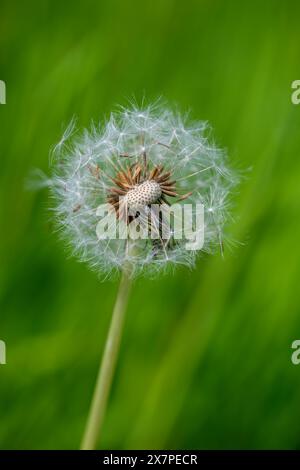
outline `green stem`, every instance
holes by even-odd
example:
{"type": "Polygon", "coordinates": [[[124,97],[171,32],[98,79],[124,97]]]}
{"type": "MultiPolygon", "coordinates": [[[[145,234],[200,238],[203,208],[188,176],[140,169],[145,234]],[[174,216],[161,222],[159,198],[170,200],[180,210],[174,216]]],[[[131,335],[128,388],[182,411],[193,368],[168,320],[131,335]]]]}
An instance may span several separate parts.
{"type": "Polygon", "coordinates": [[[131,284],[130,273],[127,268],[123,272],[113,312],[111,322],[99,371],[90,408],[89,414],[85,431],[81,445],[81,450],[90,450],[95,449],[102,427],[114,373],[121,339],[123,323],[128,301],[131,284]]]}

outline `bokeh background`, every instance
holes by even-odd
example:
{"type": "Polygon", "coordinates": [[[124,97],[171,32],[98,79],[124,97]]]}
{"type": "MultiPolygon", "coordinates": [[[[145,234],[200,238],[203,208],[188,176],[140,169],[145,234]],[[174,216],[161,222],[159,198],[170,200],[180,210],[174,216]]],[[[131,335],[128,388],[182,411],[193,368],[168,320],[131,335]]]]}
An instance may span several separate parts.
{"type": "Polygon", "coordinates": [[[191,110],[191,118],[208,120],[215,130],[216,143],[228,149],[232,163],[240,168],[253,168],[242,183],[234,211],[236,222],[231,228],[232,236],[241,242],[222,259],[220,255],[200,259],[195,270],[178,269],[174,275],[151,280],[141,278],[135,284],[128,311],[120,356],[100,448],[123,449],[145,448],[238,449],[300,449],[300,367],[291,363],[291,343],[300,337],[299,254],[300,229],[299,214],[300,186],[300,106],[291,104],[291,82],[300,78],[299,57],[299,25],[300,5],[298,1],[178,0],[134,1],[112,0],[63,2],[58,0],[21,2],[0,0],[0,78],[7,84],[7,105],[0,105],[0,311],[0,338],[7,344],[7,365],[0,365],[0,449],[77,449],[80,443],[117,287],[117,281],[101,281],[83,265],[68,257],[53,231],[47,191],[31,192],[24,191],[24,182],[33,167],[49,172],[49,149],[59,140],[65,124],[76,114],[80,128],[107,115],[119,104],[127,104],[129,98],[150,101],[161,95],[184,111],[191,110]]]}

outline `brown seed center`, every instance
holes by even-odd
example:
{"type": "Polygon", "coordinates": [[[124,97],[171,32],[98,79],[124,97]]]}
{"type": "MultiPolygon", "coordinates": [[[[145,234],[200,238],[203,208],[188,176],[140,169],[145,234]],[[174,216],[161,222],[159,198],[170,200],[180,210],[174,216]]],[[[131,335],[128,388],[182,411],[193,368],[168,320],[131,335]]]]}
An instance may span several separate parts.
{"type": "Polygon", "coordinates": [[[147,180],[137,185],[133,188],[128,191],[125,197],[128,207],[133,207],[135,208],[145,206],[156,203],[162,194],[162,190],[159,183],[153,180],[147,180]]]}

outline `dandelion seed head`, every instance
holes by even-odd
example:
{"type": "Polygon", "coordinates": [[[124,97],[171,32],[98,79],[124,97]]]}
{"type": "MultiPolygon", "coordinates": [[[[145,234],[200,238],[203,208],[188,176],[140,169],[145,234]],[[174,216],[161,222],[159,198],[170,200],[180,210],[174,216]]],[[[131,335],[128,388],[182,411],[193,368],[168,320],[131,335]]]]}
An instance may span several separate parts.
{"type": "Polygon", "coordinates": [[[50,187],[53,198],[53,208],[60,232],[76,256],[98,272],[109,276],[120,269],[129,261],[133,267],[133,274],[148,273],[153,274],[180,265],[194,266],[198,251],[188,251],[185,245],[186,241],[174,238],[176,230],[170,226],[170,238],[159,240],[139,239],[129,242],[134,249],[128,249],[128,239],[98,239],[95,228],[99,220],[97,209],[101,204],[110,203],[119,218],[130,224],[133,218],[127,215],[128,209],[139,210],[146,220],[151,210],[150,204],[167,205],[176,202],[180,204],[188,203],[196,207],[197,202],[204,204],[204,243],[202,251],[210,253],[220,246],[223,251],[223,240],[227,238],[225,234],[226,225],[230,219],[230,196],[238,181],[235,173],[228,167],[226,153],[210,142],[207,122],[188,123],[188,119],[162,105],[155,105],[140,109],[135,106],[112,113],[108,121],[102,125],[92,124],[90,129],[76,134],[74,119],[53,151],[53,172],[50,187]]]}

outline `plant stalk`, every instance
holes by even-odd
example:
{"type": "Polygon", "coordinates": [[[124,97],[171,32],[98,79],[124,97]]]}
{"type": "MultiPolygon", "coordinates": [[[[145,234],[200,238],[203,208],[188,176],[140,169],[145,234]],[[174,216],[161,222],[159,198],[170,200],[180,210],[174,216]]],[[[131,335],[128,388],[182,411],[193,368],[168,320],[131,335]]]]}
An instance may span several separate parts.
{"type": "Polygon", "coordinates": [[[128,302],[131,284],[130,274],[129,269],[124,269],[122,275],[117,296],[107,337],[104,351],[97,378],[85,431],[81,445],[81,450],[91,450],[95,449],[102,427],[108,400],[117,360],[123,328],[125,314],[128,302]]]}

